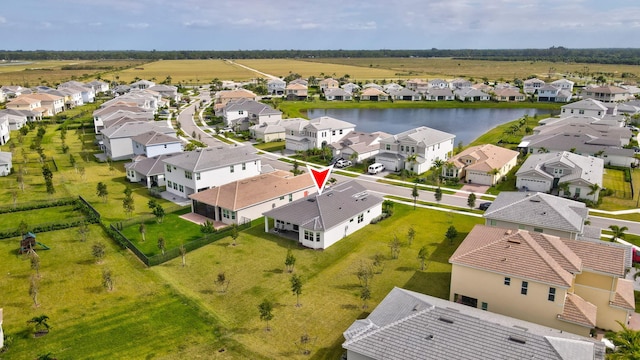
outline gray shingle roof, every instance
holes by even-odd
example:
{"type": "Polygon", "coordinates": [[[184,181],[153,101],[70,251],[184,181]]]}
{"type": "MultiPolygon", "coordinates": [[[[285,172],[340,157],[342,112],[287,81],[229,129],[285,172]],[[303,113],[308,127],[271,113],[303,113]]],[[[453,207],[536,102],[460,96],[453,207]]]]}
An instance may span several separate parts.
{"type": "Polygon", "coordinates": [[[560,359],[604,359],[604,346],[601,342],[535,324],[488,312],[395,287],[366,319],[356,321],[344,334],[346,340],[342,346],[346,349],[372,359],[521,359],[543,359],[547,360],[560,359]]]}
{"type": "Polygon", "coordinates": [[[228,166],[245,162],[256,161],[260,159],[255,150],[252,146],[237,146],[235,147],[221,147],[200,149],[180,154],[166,160],[165,163],[173,165],[192,172],[199,172],[228,166]]]}
{"type": "Polygon", "coordinates": [[[349,181],[326,189],[320,196],[316,193],[264,213],[264,215],[269,217],[287,221],[298,225],[303,228],[313,230],[328,230],[350,218],[352,218],[377,205],[382,203],[383,199],[375,195],[371,194],[361,185],[354,181],[349,181]]]}
{"type": "Polygon", "coordinates": [[[588,215],[588,210],[585,204],[580,202],[542,193],[518,192],[501,192],[486,211],[484,217],[488,219],[528,225],[538,227],[581,233],[583,229],[583,225],[588,215]]]}

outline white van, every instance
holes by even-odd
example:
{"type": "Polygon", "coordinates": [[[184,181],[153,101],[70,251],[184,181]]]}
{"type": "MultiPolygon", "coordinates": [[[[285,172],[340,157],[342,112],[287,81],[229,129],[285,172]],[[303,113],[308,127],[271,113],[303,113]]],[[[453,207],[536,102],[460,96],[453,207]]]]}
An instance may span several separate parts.
{"type": "Polygon", "coordinates": [[[384,170],[385,168],[385,166],[383,164],[379,163],[374,163],[368,167],[368,173],[371,174],[376,174],[384,170]]]}

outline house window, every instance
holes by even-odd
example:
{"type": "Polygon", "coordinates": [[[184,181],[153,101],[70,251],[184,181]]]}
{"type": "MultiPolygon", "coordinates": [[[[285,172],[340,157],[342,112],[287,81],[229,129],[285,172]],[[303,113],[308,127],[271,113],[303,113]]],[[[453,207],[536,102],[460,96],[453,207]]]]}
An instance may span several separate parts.
{"type": "Polygon", "coordinates": [[[404,145],[401,145],[400,150],[403,151],[404,151],[404,145]]]}
{"type": "Polygon", "coordinates": [[[239,115],[243,115],[243,110],[239,110],[238,113],[239,115]]]}
{"type": "Polygon", "coordinates": [[[521,292],[522,295],[527,295],[528,287],[528,282],[526,281],[522,281],[521,292]]]}
{"type": "Polygon", "coordinates": [[[504,280],[504,285],[509,286],[510,286],[511,279],[509,278],[511,277],[505,277],[504,280]]]}
{"type": "Polygon", "coordinates": [[[488,309],[488,303],[484,302],[482,302],[481,305],[481,309],[485,311],[489,310],[488,309]]]}
{"type": "Polygon", "coordinates": [[[316,242],[320,242],[320,232],[316,232],[315,236],[316,240],[316,242]]]}
{"type": "Polygon", "coordinates": [[[533,231],[536,232],[543,233],[543,229],[542,228],[534,227],[533,231]]]}
{"type": "Polygon", "coordinates": [[[231,165],[230,168],[230,173],[234,173],[234,165],[231,165]]]}
{"type": "Polygon", "coordinates": [[[579,109],[579,114],[584,114],[584,110],[582,108],[580,111],[579,109]]]}
{"type": "Polygon", "coordinates": [[[312,232],[305,230],[304,233],[304,238],[305,240],[309,240],[313,241],[313,232],[312,232]]]}
{"type": "Polygon", "coordinates": [[[573,194],[577,197],[581,196],[580,195],[581,189],[578,187],[575,188],[575,194],[573,194]]]}
{"type": "Polygon", "coordinates": [[[289,196],[289,202],[293,201],[293,194],[289,194],[288,198],[289,196]]]}
{"type": "Polygon", "coordinates": [[[518,225],[518,229],[524,230],[525,228],[525,226],[523,225],[518,225]]]}
{"type": "Polygon", "coordinates": [[[185,172],[185,178],[190,179],[194,178],[193,177],[192,174],[193,176],[192,172],[186,171],[185,172]]]}
{"type": "Polygon", "coordinates": [[[496,220],[491,219],[490,222],[490,226],[496,226],[496,220]]]}
{"type": "Polygon", "coordinates": [[[390,149],[391,151],[391,145],[390,144],[386,144],[385,149],[389,151],[390,149]]]}
{"type": "Polygon", "coordinates": [[[551,302],[555,301],[556,288],[550,286],[548,296],[548,301],[552,301],[551,302]]]}
{"type": "Polygon", "coordinates": [[[343,134],[343,130],[341,128],[339,131],[339,134],[343,134]]]}
{"type": "Polygon", "coordinates": [[[279,200],[284,200],[284,195],[282,196],[280,196],[279,200]]]}
{"type": "Polygon", "coordinates": [[[415,153],[415,147],[412,146],[411,149],[411,153],[415,153]]]}
{"type": "Polygon", "coordinates": [[[167,187],[170,188],[172,187],[172,182],[170,181],[167,182],[167,187]]]}
{"type": "Polygon", "coordinates": [[[563,173],[563,169],[559,168],[554,168],[553,172],[555,176],[556,175],[562,175],[563,173]]]}
{"type": "Polygon", "coordinates": [[[167,164],[166,167],[167,172],[171,172],[172,171],[171,166],[172,165],[167,164]]]}
{"type": "Polygon", "coordinates": [[[359,216],[358,214],[358,223],[360,223],[364,221],[364,214],[360,214],[359,216]]]}
{"type": "Polygon", "coordinates": [[[179,185],[179,190],[180,192],[184,192],[184,186],[183,185],[179,185]]]}
{"type": "Polygon", "coordinates": [[[242,170],[246,170],[246,163],[242,163],[242,170]]]}
{"type": "Polygon", "coordinates": [[[200,173],[196,173],[196,180],[200,180],[201,178],[201,174],[200,173]]]}
{"type": "Polygon", "coordinates": [[[173,188],[174,190],[178,190],[178,184],[174,182],[173,184],[173,188]]]}
{"type": "Polygon", "coordinates": [[[455,177],[456,175],[456,169],[453,167],[447,167],[449,168],[445,168],[445,176],[448,177],[455,177]]]}
{"type": "Polygon", "coordinates": [[[333,137],[334,136],[336,135],[336,131],[334,129],[332,132],[333,137]]]}

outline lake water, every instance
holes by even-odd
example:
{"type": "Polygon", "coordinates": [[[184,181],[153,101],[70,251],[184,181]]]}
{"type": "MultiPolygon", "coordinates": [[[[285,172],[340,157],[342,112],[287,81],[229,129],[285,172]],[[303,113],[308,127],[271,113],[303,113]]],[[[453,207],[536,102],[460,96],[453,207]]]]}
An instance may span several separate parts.
{"type": "Polygon", "coordinates": [[[396,134],[420,126],[425,126],[447,132],[456,135],[456,144],[461,143],[466,145],[496,126],[518,119],[526,115],[533,116],[537,114],[550,114],[552,110],[536,109],[468,109],[464,108],[452,109],[432,109],[422,108],[402,109],[395,108],[391,109],[313,109],[307,111],[307,117],[311,119],[322,116],[328,116],[356,124],[356,131],[368,132],[381,131],[391,134],[396,134]]]}

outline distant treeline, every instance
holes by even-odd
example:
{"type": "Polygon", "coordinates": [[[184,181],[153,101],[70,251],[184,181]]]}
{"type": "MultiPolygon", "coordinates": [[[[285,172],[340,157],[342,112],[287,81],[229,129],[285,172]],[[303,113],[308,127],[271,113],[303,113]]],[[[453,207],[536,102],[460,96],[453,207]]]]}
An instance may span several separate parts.
{"type": "Polygon", "coordinates": [[[136,50],[120,51],[49,51],[45,50],[29,51],[14,51],[0,50],[0,59],[7,60],[68,60],[72,59],[87,60],[98,60],[137,59],[141,60],[180,59],[208,59],[212,58],[239,59],[300,58],[345,58],[422,57],[450,57],[460,59],[493,60],[500,61],[541,61],[587,63],[640,65],[640,48],[580,49],[572,49],[561,47],[552,47],[547,49],[483,49],[442,50],[433,48],[429,50],[278,50],[201,51],[140,51],[136,50]]]}

